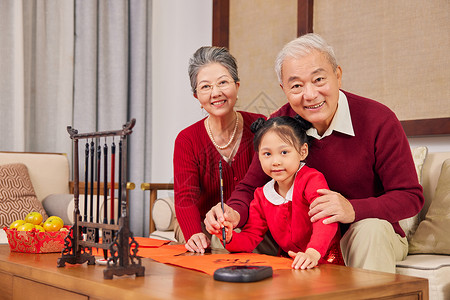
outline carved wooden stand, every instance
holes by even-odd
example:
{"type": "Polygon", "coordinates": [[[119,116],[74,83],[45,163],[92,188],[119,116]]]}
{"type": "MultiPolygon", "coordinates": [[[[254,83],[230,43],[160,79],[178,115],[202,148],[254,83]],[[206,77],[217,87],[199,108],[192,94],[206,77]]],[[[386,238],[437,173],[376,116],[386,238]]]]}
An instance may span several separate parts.
{"type": "MultiPolygon", "coordinates": [[[[134,119],[124,125],[122,130],[87,133],[78,135],[78,131],[69,126],[67,128],[74,145],[74,224],[71,228],[68,235],[65,239],[65,247],[62,252],[62,256],[57,260],[57,267],[64,267],[66,262],[70,264],[81,264],[87,262],[89,266],[95,264],[95,258],[92,254],[92,247],[110,251],[111,255],[107,260],[107,264],[104,274],[104,279],[112,279],[114,275],[129,275],[144,276],[145,268],[141,263],[141,259],[137,254],[139,245],[135,240],[132,233],[129,228],[129,219],[127,213],[126,177],[127,171],[127,138],[132,132],[136,120],[134,119]],[[79,165],[78,142],[81,139],[96,139],[110,137],[119,136],[120,138],[119,173],[124,175],[119,175],[119,196],[120,216],[118,224],[112,224],[93,222],[92,215],[89,223],[85,215],[85,219],[83,222],[79,207],[79,165]],[[102,240],[100,244],[99,240],[99,230],[102,229],[102,240]],[[83,231],[85,231],[85,238],[83,238],[83,231]]],[[[105,198],[104,205],[107,205],[107,195],[103,194],[105,198]]],[[[100,214],[97,203],[97,215],[100,214]]],[[[105,187],[108,182],[104,182],[105,187]]],[[[114,201],[110,201],[113,205],[114,201]]]]}

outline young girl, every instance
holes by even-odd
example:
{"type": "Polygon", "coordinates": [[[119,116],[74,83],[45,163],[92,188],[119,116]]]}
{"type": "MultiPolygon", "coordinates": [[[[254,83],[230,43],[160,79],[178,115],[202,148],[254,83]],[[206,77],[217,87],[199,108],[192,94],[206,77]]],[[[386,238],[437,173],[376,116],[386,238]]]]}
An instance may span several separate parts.
{"type": "Polygon", "coordinates": [[[273,179],[262,187],[256,189],[253,200],[250,205],[249,220],[240,233],[233,232],[231,223],[225,221],[226,233],[226,249],[232,252],[250,252],[261,242],[266,231],[270,230],[273,237],[283,251],[293,258],[292,269],[311,269],[320,263],[344,264],[341,254],[339,244],[340,237],[337,223],[325,225],[321,220],[311,223],[308,213],[310,203],[318,196],[317,189],[329,189],[322,173],[306,166],[303,162],[308,154],[308,148],[306,131],[312,125],[298,116],[294,118],[284,116],[270,119],[266,121],[262,118],[255,121],[251,128],[254,133],[254,146],[264,172],[273,179]]]}

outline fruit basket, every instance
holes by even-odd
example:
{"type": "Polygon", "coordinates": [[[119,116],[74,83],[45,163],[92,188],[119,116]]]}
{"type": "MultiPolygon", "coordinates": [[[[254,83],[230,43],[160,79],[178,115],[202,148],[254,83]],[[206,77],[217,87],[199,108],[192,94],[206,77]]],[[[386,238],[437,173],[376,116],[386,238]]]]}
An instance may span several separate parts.
{"type": "MultiPolygon", "coordinates": [[[[10,247],[10,250],[14,252],[35,253],[54,253],[61,252],[64,248],[64,240],[70,231],[40,232],[34,229],[30,231],[19,231],[15,229],[11,229],[4,227],[3,229],[6,233],[10,247]]],[[[63,226],[68,229],[69,229],[69,226],[63,226]]]]}

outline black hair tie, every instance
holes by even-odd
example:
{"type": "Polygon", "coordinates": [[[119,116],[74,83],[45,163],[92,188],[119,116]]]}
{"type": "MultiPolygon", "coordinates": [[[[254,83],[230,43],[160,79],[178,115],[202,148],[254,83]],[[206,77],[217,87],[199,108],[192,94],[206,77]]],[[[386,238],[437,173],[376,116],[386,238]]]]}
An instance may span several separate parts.
{"type": "Polygon", "coordinates": [[[260,117],[251,124],[250,128],[253,133],[256,133],[262,126],[263,128],[264,122],[265,124],[265,119],[261,117],[260,117]]]}
{"type": "Polygon", "coordinates": [[[306,131],[307,130],[311,128],[312,126],[312,124],[308,121],[304,119],[299,115],[297,114],[298,115],[294,116],[294,119],[299,123],[301,128],[306,131]]]}

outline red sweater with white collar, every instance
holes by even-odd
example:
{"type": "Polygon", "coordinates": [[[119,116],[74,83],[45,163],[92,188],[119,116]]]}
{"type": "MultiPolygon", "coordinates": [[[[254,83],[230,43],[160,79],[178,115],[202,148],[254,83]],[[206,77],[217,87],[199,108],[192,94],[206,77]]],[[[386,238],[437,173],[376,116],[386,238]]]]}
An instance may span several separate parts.
{"type": "Polygon", "coordinates": [[[308,214],[310,203],[316,199],[319,195],[317,189],[328,189],[328,186],[323,175],[315,169],[303,166],[296,175],[294,182],[292,197],[292,201],[277,205],[270,202],[266,197],[263,187],[256,188],[255,196],[250,206],[250,215],[249,220],[240,233],[234,232],[230,243],[226,244],[227,251],[236,252],[242,251],[247,252],[251,252],[263,239],[265,233],[268,229],[276,242],[285,253],[289,251],[300,252],[305,252],[307,248],[312,248],[318,251],[321,256],[319,263],[332,263],[344,265],[339,244],[340,236],[337,223],[327,224],[323,224],[322,220],[312,223],[308,214]]]}
{"type": "MultiPolygon", "coordinates": [[[[381,103],[343,91],[347,98],[355,136],[351,136],[334,131],[331,135],[320,140],[312,139],[309,154],[306,160],[307,165],[323,173],[331,190],[338,192],[350,201],[355,211],[355,222],[367,218],[377,218],[386,220],[392,224],[395,231],[402,236],[406,236],[397,221],[416,215],[422,207],[424,202],[422,187],[419,183],[408,141],[399,121],[391,110],[381,103]]],[[[237,187],[226,203],[240,213],[240,222],[238,226],[242,227],[247,221],[250,202],[253,198],[253,193],[256,188],[263,185],[270,179],[262,170],[256,155],[245,177],[237,187]]],[[[297,115],[287,103],[270,117],[285,115],[293,116],[297,115]]],[[[345,223],[341,228],[344,233],[347,228],[345,223]]]]}

